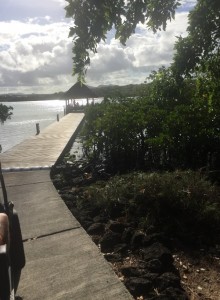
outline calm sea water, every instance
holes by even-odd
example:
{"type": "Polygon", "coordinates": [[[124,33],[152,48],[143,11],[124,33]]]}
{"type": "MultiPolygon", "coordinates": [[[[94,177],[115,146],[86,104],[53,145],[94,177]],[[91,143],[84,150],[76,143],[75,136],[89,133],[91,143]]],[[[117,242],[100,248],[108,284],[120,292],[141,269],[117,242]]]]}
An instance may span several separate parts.
{"type": "Polygon", "coordinates": [[[2,147],[2,153],[9,149],[18,144],[25,139],[36,134],[36,123],[40,123],[40,128],[41,130],[57,120],[57,114],[59,114],[60,119],[64,114],[65,100],[50,100],[48,101],[37,101],[15,102],[4,102],[3,104],[14,107],[13,114],[10,120],[7,120],[2,126],[0,123],[0,144],[2,147]]]}

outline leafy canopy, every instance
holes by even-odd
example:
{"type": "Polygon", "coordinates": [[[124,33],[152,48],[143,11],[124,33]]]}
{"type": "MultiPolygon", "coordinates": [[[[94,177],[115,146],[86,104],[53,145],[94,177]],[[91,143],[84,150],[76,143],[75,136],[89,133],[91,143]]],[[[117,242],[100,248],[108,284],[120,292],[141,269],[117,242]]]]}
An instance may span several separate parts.
{"type": "Polygon", "coordinates": [[[175,71],[179,74],[187,75],[194,72],[197,68],[205,65],[208,60],[216,59],[216,56],[219,56],[220,40],[220,0],[198,0],[196,5],[193,10],[189,14],[189,25],[187,29],[188,33],[187,37],[183,38],[179,37],[177,42],[175,46],[176,52],[174,59],[174,67],[175,71]]]}
{"type": "Polygon", "coordinates": [[[97,53],[97,46],[102,40],[105,41],[107,33],[112,29],[115,29],[115,37],[124,45],[129,37],[134,33],[138,23],[146,24],[147,27],[155,32],[162,29],[165,30],[166,28],[167,21],[175,17],[175,11],[180,4],[177,0],[94,0],[65,0],[69,3],[66,7],[66,17],[74,18],[74,26],[70,28],[69,37],[73,37],[74,42],[73,49],[73,59],[74,63],[73,70],[73,75],[78,74],[78,78],[80,81],[84,79],[86,66],[90,65],[90,51],[97,53]]]}

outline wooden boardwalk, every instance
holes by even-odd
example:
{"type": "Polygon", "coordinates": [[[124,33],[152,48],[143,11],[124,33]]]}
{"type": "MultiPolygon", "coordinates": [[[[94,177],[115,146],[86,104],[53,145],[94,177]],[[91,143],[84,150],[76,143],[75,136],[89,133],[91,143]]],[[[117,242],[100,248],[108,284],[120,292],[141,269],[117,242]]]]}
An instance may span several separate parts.
{"type": "Polygon", "coordinates": [[[82,121],[84,117],[84,113],[73,113],[65,116],[66,117],[61,118],[59,122],[55,122],[50,125],[39,134],[40,135],[33,136],[25,140],[11,149],[1,154],[0,153],[0,158],[2,165],[3,170],[31,169],[44,168],[49,168],[54,165],[57,160],[63,152],[69,141],[73,138],[76,133],[76,131],[82,121]]]}
{"type": "Polygon", "coordinates": [[[79,113],[67,115],[58,122],[51,125],[37,136],[32,137],[11,149],[0,155],[2,163],[9,200],[13,201],[20,218],[26,258],[26,265],[22,272],[21,279],[17,294],[24,300],[116,300],[132,300],[133,298],[104,259],[98,248],[66,207],[50,180],[50,168],[62,154],[66,146],[76,133],[78,127],[83,119],[84,115],[79,113]]]}

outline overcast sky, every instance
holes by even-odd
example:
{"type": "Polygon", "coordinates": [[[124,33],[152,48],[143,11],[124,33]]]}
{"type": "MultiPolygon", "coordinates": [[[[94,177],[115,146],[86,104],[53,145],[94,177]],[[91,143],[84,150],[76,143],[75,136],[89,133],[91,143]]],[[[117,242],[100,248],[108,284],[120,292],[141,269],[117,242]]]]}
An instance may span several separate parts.
{"type": "MultiPolygon", "coordinates": [[[[72,39],[68,38],[69,28],[73,22],[71,19],[66,19],[64,8],[66,4],[65,0],[0,0],[0,93],[47,93],[65,91],[71,87],[76,81],[76,78],[72,77],[72,39]]],[[[168,66],[172,60],[173,52],[173,47],[177,36],[186,34],[187,20],[188,11],[194,6],[196,0],[183,0],[181,8],[177,12],[175,20],[168,24],[166,32],[161,32],[154,34],[150,32],[142,25],[138,27],[136,33],[128,41],[125,47],[120,45],[118,41],[113,39],[111,32],[108,37],[108,43],[103,43],[98,46],[98,53],[91,56],[91,64],[87,74],[86,81],[88,85],[96,86],[106,84],[115,84],[122,85],[134,83],[143,83],[150,72],[157,69],[163,65],[168,66]]]]}

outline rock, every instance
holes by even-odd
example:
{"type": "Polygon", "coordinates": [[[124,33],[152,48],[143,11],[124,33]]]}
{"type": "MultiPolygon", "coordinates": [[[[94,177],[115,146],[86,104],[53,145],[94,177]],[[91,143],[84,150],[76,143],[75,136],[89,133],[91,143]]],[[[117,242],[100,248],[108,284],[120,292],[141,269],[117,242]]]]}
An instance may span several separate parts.
{"type": "MultiPolygon", "coordinates": [[[[169,288],[165,289],[161,295],[162,296],[165,298],[160,298],[159,299],[164,300],[162,299],[173,300],[188,300],[189,298],[184,290],[180,288],[168,287],[169,288]]],[[[159,298],[154,298],[156,299],[154,300],[159,300],[157,299],[159,298]]]]}
{"type": "Polygon", "coordinates": [[[124,205],[121,203],[113,203],[110,209],[110,217],[113,219],[119,218],[121,216],[124,209],[124,205]]]}
{"type": "Polygon", "coordinates": [[[213,183],[215,183],[220,184],[220,170],[212,170],[214,171],[209,171],[208,174],[208,179],[213,183]]]}
{"type": "Polygon", "coordinates": [[[77,178],[73,178],[72,181],[72,185],[74,186],[78,186],[78,185],[82,186],[84,184],[85,180],[81,177],[75,177],[77,178]]]}
{"type": "Polygon", "coordinates": [[[152,259],[152,260],[145,262],[140,262],[139,265],[140,268],[144,268],[145,269],[149,272],[160,274],[164,273],[165,272],[171,272],[179,276],[179,271],[175,268],[173,264],[164,264],[158,259],[152,259]]]}
{"type": "Polygon", "coordinates": [[[145,234],[141,232],[135,232],[132,237],[131,240],[131,244],[132,248],[136,248],[135,249],[140,247],[143,246],[143,241],[145,237],[145,234]]]}
{"type": "Polygon", "coordinates": [[[68,201],[73,201],[73,194],[71,193],[66,192],[64,193],[60,193],[60,194],[62,198],[65,202],[68,201]]]}
{"type": "Polygon", "coordinates": [[[106,216],[98,215],[93,218],[94,223],[107,223],[108,222],[108,218],[106,216]]]}
{"type": "Polygon", "coordinates": [[[105,229],[105,224],[101,223],[95,223],[93,224],[87,228],[87,230],[88,234],[93,235],[97,235],[101,234],[100,235],[104,233],[105,229]]]}
{"type": "Polygon", "coordinates": [[[144,278],[135,277],[131,277],[125,280],[125,285],[131,293],[134,296],[138,296],[143,295],[148,293],[153,289],[152,282],[144,278]]]}
{"type": "Polygon", "coordinates": [[[147,267],[145,268],[151,272],[160,274],[163,270],[163,266],[161,261],[158,259],[153,259],[147,262],[145,267],[147,267]]]}
{"type": "Polygon", "coordinates": [[[108,229],[114,232],[122,234],[126,226],[125,224],[115,221],[110,221],[110,224],[108,225],[108,229]]]}
{"type": "MultiPolygon", "coordinates": [[[[178,299],[169,298],[171,297],[164,295],[166,294],[161,294],[150,298],[150,300],[176,300],[178,299]]],[[[179,298],[178,300],[180,300],[179,298]]]]}
{"type": "Polygon", "coordinates": [[[53,183],[57,190],[58,188],[58,190],[66,186],[66,183],[58,177],[57,177],[53,179],[53,183]]]}
{"type": "Polygon", "coordinates": [[[143,269],[138,269],[137,267],[127,266],[123,266],[120,270],[120,271],[124,276],[131,277],[140,277],[144,273],[143,269]]]}
{"type": "Polygon", "coordinates": [[[146,248],[141,249],[140,252],[142,256],[142,257],[146,262],[156,259],[160,260],[162,264],[163,264],[165,268],[170,266],[173,262],[173,258],[171,252],[164,246],[161,243],[157,242],[146,248]]]}
{"type": "Polygon", "coordinates": [[[79,221],[81,225],[82,225],[85,230],[86,230],[93,224],[91,220],[89,219],[83,219],[85,218],[81,219],[80,217],[79,221]]]}
{"type": "Polygon", "coordinates": [[[104,253],[104,258],[108,261],[112,263],[117,262],[121,262],[122,260],[122,256],[118,253],[106,253],[105,255],[104,253]]]}
{"type": "Polygon", "coordinates": [[[71,211],[73,214],[84,228],[87,230],[87,228],[89,228],[93,223],[92,219],[88,216],[86,215],[88,214],[82,214],[81,211],[80,211],[77,209],[73,209],[75,208],[71,209],[71,211]]]}
{"type": "Polygon", "coordinates": [[[101,251],[104,252],[109,252],[113,251],[115,246],[121,242],[121,235],[117,233],[111,231],[107,231],[101,239],[100,242],[101,251]]]}
{"type": "Polygon", "coordinates": [[[122,241],[129,244],[131,240],[134,233],[134,229],[130,227],[126,228],[125,228],[124,232],[122,234],[122,241]]]}
{"type": "Polygon", "coordinates": [[[94,208],[91,204],[89,207],[89,205],[85,207],[85,204],[82,209],[81,207],[81,214],[86,215],[90,217],[92,220],[95,216],[99,215],[100,211],[99,208],[95,207],[94,208]]]}
{"type": "Polygon", "coordinates": [[[146,272],[142,277],[152,282],[152,284],[153,286],[156,279],[158,276],[158,275],[159,274],[155,273],[146,272]]]}
{"type": "Polygon", "coordinates": [[[101,235],[92,235],[92,241],[97,245],[99,245],[101,237],[99,236],[101,235]]]}
{"type": "Polygon", "coordinates": [[[162,233],[153,233],[155,234],[146,235],[144,238],[143,242],[143,246],[147,247],[155,243],[155,242],[159,242],[168,247],[169,248],[170,248],[170,244],[171,244],[170,240],[162,233]]]}
{"type": "Polygon", "coordinates": [[[164,273],[156,279],[156,284],[159,291],[162,291],[166,289],[171,287],[174,288],[181,289],[180,280],[180,278],[176,275],[175,274],[170,272],[165,272],[167,273],[164,273]]]}
{"type": "Polygon", "coordinates": [[[117,244],[114,248],[114,252],[116,253],[120,252],[121,253],[125,252],[128,248],[128,245],[124,243],[120,244],[117,244]]]}

